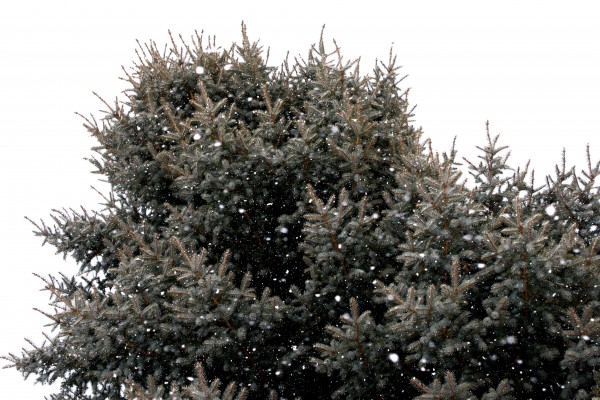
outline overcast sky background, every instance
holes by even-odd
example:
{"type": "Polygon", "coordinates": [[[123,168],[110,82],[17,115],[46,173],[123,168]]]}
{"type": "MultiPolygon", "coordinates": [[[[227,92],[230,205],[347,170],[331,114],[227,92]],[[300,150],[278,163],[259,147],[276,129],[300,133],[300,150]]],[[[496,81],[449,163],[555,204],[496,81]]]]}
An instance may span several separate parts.
{"type": "MultiPolygon", "coordinates": [[[[164,44],[168,39],[168,29],[189,39],[195,29],[217,37],[218,44],[228,47],[232,41],[241,42],[240,23],[245,20],[251,40],[258,39],[271,50],[270,63],[278,65],[287,53],[305,56],[311,44],[318,41],[322,25],[326,24],[325,41],[331,48],[334,37],[346,58],[362,57],[361,72],[370,72],[376,58],[387,59],[391,44],[406,75],[405,86],[411,88],[409,101],[416,106],[414,124],[423,128],[425,137],[431,137],[435,150],[446,151],[456,135],[459,155],[475,157],[475,146],[485,143],[485,122],[489,119],[492,134],[501,133],[501,143],[511,146],[513,165],[522,165],[530,158],[540,180],[559,161],[563,147],[567,150],[567,163],[585,167],[585,145],[590,143],[593,160],[600,160],[600,3],[593,1],[358,1],[182,1],[18,1],[0,4],[0,197],[0,303],[1,307],[0,354],[19,351],[27,337],[41,344],[41,331],[46,319],[31,309],[46,306],[48,297],[34,273],[76,272],[74,263],[57,255],[34,236],[24,216],[47,219],[52,208],[85,206],[93,210],[101,199],[89,186],[103,187],[86,160],[95,144],[74,112],[99,115],[102,105],[92,94],[92,90],[111,100],[126,88],[120,65],[130,66],[135,57],[136,39],[164,44]]],[[[14,369],[0,370],[1,397],[15,399],[42,399],[50,389],[23,380],[14,369]]]]}

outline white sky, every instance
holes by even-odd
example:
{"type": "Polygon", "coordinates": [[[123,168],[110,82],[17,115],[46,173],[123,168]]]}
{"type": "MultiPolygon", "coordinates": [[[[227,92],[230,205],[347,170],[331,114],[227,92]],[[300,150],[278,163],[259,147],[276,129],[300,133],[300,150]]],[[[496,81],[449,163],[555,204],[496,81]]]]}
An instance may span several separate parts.
{"type": "MultiPolygon", "coordinates": [[[[100,200],[89,185],[101,186],[85,158],[94,144],[74,112],[99,114],[102,104],[91,94],[92,90],[111,100],[123,89],[121,65],[129,66],[135,58],[136,39],[166,43],[168,29],[189,38],[195,29],[217,35],[217,42],[225,46],[241,39],[240,22],[246,21],[250,39],[260,39],[263,46],[271,48],[271,63],[282,60],[286,53],[305,56],[311,44],[317,42],[324,23],[326,44],[335,38],[347,58],[362,56],[361,71],[370,71],[376,58],[387,59],[392,43],[411,89],[410,103],[417,105],[415,121],[440,151],[447,150],[455,135],[459,154],[473,157],[475,146],[485,143],[485,120],[490,120],[492,133],[501,133],[501,143],[511,145],[514,165],[523,165],[530,157],[540,179],[559,160],[562,148],[567,148],[567,161],[584,168],[585,143],[590,143],[593,159],[600,159],[600,39],[600,3],[593,1],[354,1],[194,1],[27,1],[0,4],[0,112],[2,136],[0,158],[1,208],[0,250],[1,258],[0,300],[3,327],[0,331],[0,354],[19,351],[27,336],[39,344],[45,319],[31,309],[45,305],[49,296],[37,290],[43,285],[32,273],[74,272],[77,268],[41,245],[23,216],[47,219],[52,208],[85,206],[92,209],[100,200]]],[[[42,399],[49,389],[22,380],[17,371],[0,369],[0,384],[4,398],[42,399]]]]}

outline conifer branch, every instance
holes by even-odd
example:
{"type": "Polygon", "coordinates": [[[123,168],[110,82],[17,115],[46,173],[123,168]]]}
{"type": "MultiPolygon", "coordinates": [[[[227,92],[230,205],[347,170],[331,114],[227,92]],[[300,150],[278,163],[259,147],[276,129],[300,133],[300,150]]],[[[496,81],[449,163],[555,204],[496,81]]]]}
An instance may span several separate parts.
{"type": "Polygon", "coordinates": [[[190,270],[194,271],[195,270],[194,266],[196,266],[194,264],[183,247],[181,243],[176,237],[172,237],[170,242],[174,243],[179,250],[187,265],[189,266],[190,270]]]}
{"type": "Polygon", "coordinates": [[[353,296],[350,300],[350,303],[352,315],[352,321],[354,328],[355,335],[353,339],[357,349],[359,355],[366,368],[369,369],[371,368],[369,361],[366,355],[363,347],[361,335],[361,331],[360,327],[362,322],[368,313],[359,314],[358,305],[356,300],[353,296]]]}

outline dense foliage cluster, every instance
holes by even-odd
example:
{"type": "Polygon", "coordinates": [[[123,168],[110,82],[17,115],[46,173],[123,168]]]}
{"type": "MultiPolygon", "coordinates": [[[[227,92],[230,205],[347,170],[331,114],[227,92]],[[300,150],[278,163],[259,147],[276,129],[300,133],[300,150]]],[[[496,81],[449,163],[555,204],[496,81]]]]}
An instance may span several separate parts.
{"type": "Polygon", "coordinates": [[[600,394],[595,375],[600,366],[600,242],[600,197],[595,182],[600,172],[600,165],[590,163],[580,175],[562,165],[541,186],[535,186],[532,173],[508,167],[506,151],[489,132],[477,162],[465,162],[473,181],[465,185],[454,148],[440,157],[412,124],[412,117],[393,56],[363,77],[356,61],[346,63],[337,46],[328,54],[322,40],[302,59],[274,68],[268,66],[258,43],[250,43],[243,28],[243,43],[224,50],[195,37],[192,45],[175,43],[164,53],[153,43],[140,47],[139,61],[128,75],[127,101],[110,106],[99,124],[91,117],[85,125],[99,142],[92,164],[112,184],[101,211],[55,211],[52,224],[36,223],[36,234],[80,265],[77,275],[44,278],[55,311],[47,313],[56,331],[46,342],[5,358],[19,370],[45,383],[59,380],[62,386],[52,399],[409,399],[588,399],[600,394]]]}

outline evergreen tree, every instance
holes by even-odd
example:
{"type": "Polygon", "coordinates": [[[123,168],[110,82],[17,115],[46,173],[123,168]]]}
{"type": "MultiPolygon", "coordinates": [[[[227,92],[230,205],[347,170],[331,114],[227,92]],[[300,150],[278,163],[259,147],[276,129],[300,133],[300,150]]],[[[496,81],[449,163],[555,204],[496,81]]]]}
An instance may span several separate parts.
{"type": "Polygon", "coordinates": [[[99,143],[91,163],[112,184],[101,211],[67,210],[54,212],[52,225],[35,221],[36,234],[80,265],[77,274],[43,277],[54,311],[46,314],[56,332],[43,343],[4,358],[26,376],[33,373],[41,383],[62,382],[52,399],[408,399],[589,399],[600,394],[600,320],[599,269],[600,196],[596,185],[600,166],[589,161],[581,175],[563,165],[539,187],[525,168],[514,170],[507,164],[508,153],[489,132],[478,162],[465,161],[474,181],[466,185],[453,149],[439,156],[414,125],[394,56],[363,77],[357,61],[345,62],[337,45],[328,53],[321,38],[305,60],[285,61],[279,69],[268,66],[258,43],[250,43],[243,25],[243,43],[223,49],[199,36],[161,52],[155,42],[140,47],[139,60],[128,74],[127,100],[110,105],[102,121],[87,117],[85,125],[99,143]]]}

